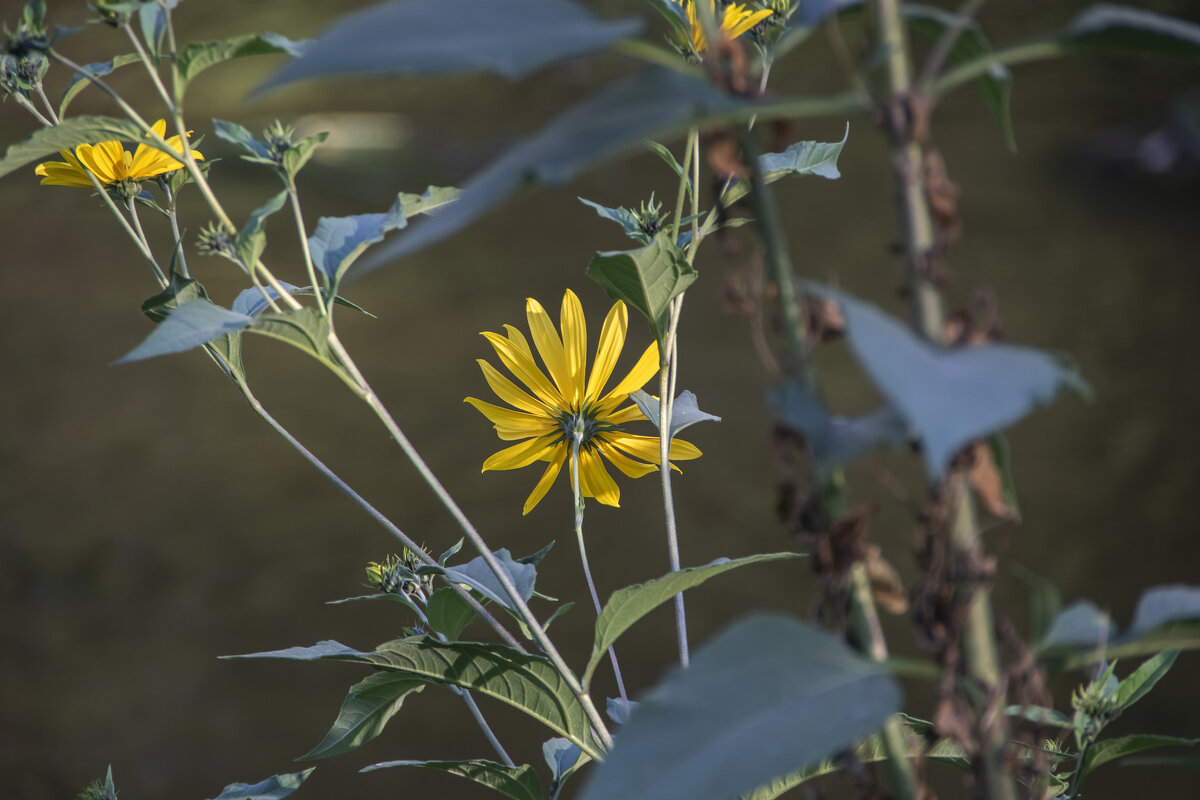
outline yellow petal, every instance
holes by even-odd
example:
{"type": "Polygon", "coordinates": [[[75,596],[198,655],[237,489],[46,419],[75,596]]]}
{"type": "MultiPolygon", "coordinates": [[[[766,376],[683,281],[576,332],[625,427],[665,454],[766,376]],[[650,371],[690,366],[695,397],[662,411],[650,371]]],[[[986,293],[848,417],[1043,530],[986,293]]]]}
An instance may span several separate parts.
{"type": "Polygon", "coordinates": [[[630,478],[640,478],[649,473],[659,471],[656,465],[630,459],[606,441],[602,433],[594,441],[603,456],[609,460],[617,469],[630,478]]]}
{"type": "Polygon", "coordinates": [[[585,395],[589,398],[598,398],[610,376],[623,347],[627,330],[628,314],[624,302],[617,301],[610,310],[603,324],[591,372],[587,384],[585,395]]]}
{"type": "Polygon", "coordinates": [[[734,4],[726,7],[725,13],[721,26],[722,33],[729,39],[735,39],[747,32],[763,20],[770,16],[772,12],[768,10],[753,12],[748,11],[743,5],[734,4]]]}
{"type": "Polygon", "coordinates": [[[62,162],[45,162],[36,168],[35,174],[43,177],[41,185],[56,185],[86,188],[93,188],[92,184],[82,169],[71,164],[62,162]]]}
{"type": "MultiPolygon", "coordinates": [[[[116,182],[119,178],[116,164],[110,156],[108,145],[114,145],[123,152],[118,142],[109,142],[96,145],[81,144],[76,150],[76,154],[81,164],[93,173],[101,183],[107,184],[116,182]]],[[[123,171],[123,155],[120,166],[123,171]]]]}
{"type": "Polygon", "coordinates": [[[580,455],[580,464],[579,468],[581,489],[585,497],[593,497],[600,503],[611,506],[619,507],[620,489],[608,473],[599,455],[589,450],[584,450],[580,455]]]}
{"type": "Polygon", "coordinates": [[[535,487],[527,499],[523,508],[523,515],[527,515],[541,500],[546,494],[562,468],[569,446],[564,442],[559,444],[553,451],[549,463],[535,487]]]}
{"type": "MultiPolygon", "coordinates": [[[[655,464],[660,464],[660,440],[656,437],[631,434],[620,432],[608,432],[603,435],[606,440],[618,448],[636,457],[655,464]]],[[[690,443],[676,438],[672,440],[669,455],[670,460],[690,460],[700,457],[701,451],[690,443]]]]}
{"type": "Polygon", "coordinates": [[[639,360],[626,376],[601,400],[601,408],[596,412],[603,416],[627,400],[627,396],[632,392],[640,388],[659,371],[659,358],[657,342],[652,342],[643,353],[639,360]]]}
{"type": "Polygon", "coordinates": [[[499,398],[516,408],[535,414],[541,414],[545,415],[549,413],[545,404],[539,401],[522,390],[506,378],[490,364],[482,359],[477,359],[486,381],[499,398]]]}
{"type": "Polygon", "coordinates": [[[581,304],[577,296],[568,288],[563,297],[560,315],[560,326],[569,385],[562,390],[574,407],[578,408],[583,403],[586,368],[586,350],[587,346],[586,321],[581,304]]]}
{"type": "Polygon", "coordinates": [[[514,326],[506,324],[503,326],[510,341],[510,342],[529,358],[531,362],[534,361],[534,356],[527,340],[521,331],[514,326]]]}
{"type": "Polygon", "coordinates": [[[566,404],[562,396],[533,361],[531,355],[525,352],[509,339],[491,332],[480,333],[491,343],[501,361],[515,377],[528,387],[547,405],[554,408],[564,408],[566,404]]]}
{"type": "Polygon", "coordinates": [[[497,406],[468,396],[464,401],[474,407],[494,424],[499,437],[503,440],[511,440],[547,436],[555,432],[558,427],[556,421],[545,416],[538,416],[497,406]]]}
{"type": "Polygon", "coordinates": [[[549,374],[554,381],[562,397],[570,399],[573,395],[567,360],[561,340],[548,315],[540,304],[532,298],[527,298],[526,313],[530,331],[535,345],[549,374]]]}
{"type": "Polygon", "coordinates": [[[485,460],[481,471],[517,469],[553,455],[553,443],[551,437],[540,437],[504,449],[495,453],[485,460]]]}
{"type": "Polygon", "coordinates": [[[646,420],[647,418],[637,405],[630,405],[604,416],[604,421],[615,425],[619,425],[634,421],[646,420]]]}

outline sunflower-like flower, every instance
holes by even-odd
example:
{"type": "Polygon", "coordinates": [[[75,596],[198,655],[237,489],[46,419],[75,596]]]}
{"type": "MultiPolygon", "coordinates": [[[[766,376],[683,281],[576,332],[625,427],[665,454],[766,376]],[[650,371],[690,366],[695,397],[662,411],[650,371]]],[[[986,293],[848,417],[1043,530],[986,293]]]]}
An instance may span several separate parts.
{"type": "MultiPolygon", "coordinates": [[[[717,13],[715,0],[708,0],[713,11],[713,15],[720,23],[719,28],[722,35],[731,41],[741,36],[772,14],[771,10],[750,11],[744,4],[732,3],[726,5],[721,13],[717,13]]],[[[702,53],[707,49],[708,44],[695,4],[695,0],[670,0],[676,4],[686,9],[691,35],[690,45],[696,53],[702,53]]],[[[682,42],[686,49],[690,43],[682,42]]]]}
{"type": "MultiPolygon", "coordinates": [[[[546,372],[539,367],[524,335],[514,326],[504,325],[507,335],[483,331],[503,365],[531,391],[522,390],[484,359],[477,360],[490,387],[512,410],[470,397],[464,399],[492,422],[500,439],[521,442],[497,452],[484,461],[482,471],[516,469],[541,461],[550,462],[523,507],[526,515],[542,500],[569,457],[576,431],[580,432],[579,478],[582,494],[610,506],[619,505],[619,488],[606,469],[604,459],[633,479],[658,470],[660,445],[658,437],[630,434],[619,429],[623,423],[646,419],[635,404],[624,405],[630,393],[642,387],[659,369],[658,343],[650,343],[630,372],[607,393],[603,393],[624,344],[629,317],[624,302],[615,303],[604,320],[590,375],[586,367],[586,324],[579,298],[568,289],[563,298],[560,317],[561,339],[545,309],[531,297],[525,305],[529,328],[546,372]]],[[[692,443],[674,439],[669,454],[671,460],[695,459],[702,454],[692,443]]]]}
{"type": "MultiPolygon", "coordinates": [[[[161,151],[140,142],[132,154],[118,141],[105,141],[94,145],[83,144],[76,147],[74,153],[68,150],[59,151],[66,161],[50,161],[39,164],[34,173],[42,177],[41,184],[89,188],[94,187],[84,169],[90,170],[104,186],[140,181],[182,168],[183,163],[161,151]]],[[[179,135],[166,139],[168,146],[177,151],[183,150],[179,135]]],[[[167,121],[159,120],[151,128],[160,137],[164,137],[167,121]]],[[[203,160],[203,154],[193,149],[195,159],[203,160]]]]}

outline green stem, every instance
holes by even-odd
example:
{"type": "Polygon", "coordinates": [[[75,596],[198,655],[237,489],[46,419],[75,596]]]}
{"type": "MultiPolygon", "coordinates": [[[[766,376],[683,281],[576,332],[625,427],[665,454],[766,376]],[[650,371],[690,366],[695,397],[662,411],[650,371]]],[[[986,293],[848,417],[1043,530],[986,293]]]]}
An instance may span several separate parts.
{"type": "Polygon", "coordinates": [[[44,107],[49,118],[56,124],[60,121],[57,113],[46,94],[43,87],[40,82],[36,84],[35,89],[44,107]]]}
{"type": "Polygon", "coordinates": [[[499,756],[504,764],[509,767],[516,767],[515,763],[506,751],[478,707],[468,689],[456,687],[458,692],[487,740],[499,756]]]}
{"type": "Polygon", "coordinates": [[[153,63],[131,26],[127,19],[123,27],[127,36],[156,89],[163,100],[170,115],[174,115],[176,104],[167,90],[158,72],[157,65],[153,63]]]}
{"type": "MultiPolygon", "coordinates": [[[[150,253],[148,241],[140,222],[136,207],[136,199],[131,196],[128,200],[128,209],[132,223],[136,232],[137,237],[144,247],[144,252],[150,253]]],[[[150,263],[160,283],[165,286],[169,283],[155,259],[151,258],[150,263]]]]}
{"type": "Polygon", "coordinates": [[[182,277],[186,278],[190,277],[181,230],[178,221],[178,216],[176,206],[176,196],[172,193],[167,180],[163,179],[160,183],[167,201],[167,214],[175,241],[178,255],[179,272],[182,277]]]}
{"type": "Polygon", "coordinates": [[[19,92],[14,92],[12,96],[15,98],[16,102],[28,111],[45,127],[53,127],[55,123],[44,115],[23,95],[19,92]]]}
{"type": "MultiPolygon", "coordinates": [[[[597,616],[601,614],[602,609],[588,560],[583,532],[584,498],[580,487],[579,468],[579,453],[584,433],[578,426],[572,433],[571,469],[575,508],[575,531],[584,575],[597,616]]],[[[609,646],[608,651],[620,697],[623,701],[629,702],[614,646],[609,646]]]]}
{"type": "MultiPolygon", "coordinates": [[[[296,224],[307,274],[315,296],[318,309],[323,317],[329,317],[329,310],[321,291],[322,287],[318,284],[316,272],[312,258],[297,190],[294,181],[290,179],[287,182],[287,190],[296,224]]],[[[328,302],[333,303],[332,296],[328,302]]]]}
{"type": "Polygon", "coordinates": [[[914,86],[914,93],[925,94],[942,67],[961,34],[972,21],[986,0],[965,0],[957,12],[952,22],[944,29],[927,58],[920,76],[914,86]]]}
{"type": "Polygon", "coordinates": [[[1053,39],[1039,39],[1003,49],[994,51],[987,55],[961,64],[944,73],[930,84],[928,94],[934,97],[940,96],[954,88],[988,74],[998,65],[1007,66],[1063,56],[1068,52],[1061,43],[1053,39]]]}

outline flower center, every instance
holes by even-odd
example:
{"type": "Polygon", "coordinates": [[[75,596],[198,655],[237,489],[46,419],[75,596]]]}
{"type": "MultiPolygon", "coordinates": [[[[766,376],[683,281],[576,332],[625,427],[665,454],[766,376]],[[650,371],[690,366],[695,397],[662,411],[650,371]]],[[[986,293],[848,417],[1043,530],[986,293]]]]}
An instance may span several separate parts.
{"type": "Polygon", "coordinates": [[[597,403],[587,399],[581,408],[569,408],[557,411],[555,415],[560,426],[561,434],[556,443],[564,441],[573,442],[578,434],[581,449],[589,450],[596,448],[595,439],[601,433],[619,430],[617,425],[596,416],[597,403]]]}

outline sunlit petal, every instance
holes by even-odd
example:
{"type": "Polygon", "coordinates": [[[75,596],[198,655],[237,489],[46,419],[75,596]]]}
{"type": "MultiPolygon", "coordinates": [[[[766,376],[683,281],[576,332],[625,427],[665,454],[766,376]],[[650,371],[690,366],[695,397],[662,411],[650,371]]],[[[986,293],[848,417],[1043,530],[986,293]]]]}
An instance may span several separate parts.
{"type": "Polygon", "coordinates": [[[620,493],[619,488],[607,471],[600,456],[596,453],[584,450],[580,455],[580,463],[579,467],[581,491],[585,497],[593,497],[600,503],[615,507],[619,506],[620,493]]]}
{"type": "Polygon", "coordinates": [[[477,409],[495,425],[499,438],[509,440],[551,435],[559,428],[554,420],[545,416],[537,416],[491,404],[468,396],[464,401],[477,409]]]}
{"type": "Polygon", "coordinates": [[[553,445],[551,437],[541,437],[509,447],[495,453],[485,460],[481,471],[518,469],[553,454],[553,445]]]}
{"type": "Polygon", "coordinates": [[[539,369],[530,356],[523,352],[508,339],[495,333],[483,332],[482,335],[491,343],[502,363],[511,371],[514,376],[532,390],[543,402],[552,407],[563,408],[566,404],[558,390],[552,385],[543,372],[539,369]]]}
{"type": "Polygon", "coordinates": [[[566,457],[569,446],[565,443],[560,443],[553,451],[549,463],[535,487],[525,502],[522,514],[526,515],[541,501],[560,472],[566,457]]]}
{"type": "Polygon", "coordinates": [[[594,442],[602,455],[612,463],[617,469],[630,478],[640,478],[649,473],[659,471],[656,465],[630,459],[606,441],[602,433],[594,442]]]}
{"type": "Polygon", "coordinates": [[[562,342],[548,315],[540,304],[532,298],[527,298],[526,315],[533,341],[549,374],[558,388],[561,395],[569,401],[573,395],[567,361],[562,342]]]}
{"type": "Polygon", "coordinates": [[[564,387],[564,393],[573,405],[577,406],[583,403],[585,382],[587,341],[586,328],[586,321],[580,301],[572,291],[568,290],[564,294],[560,314],[560,324],[566,369],[568,374],[569,388],[564,387]]]}
{"type": "Polygon", "coordinates": [[[626,376],[602,399],[600,413],[606,414],[627,400],[629,394],[645,385],[647,381],[657,373],[659,368],[659,358],[657,342],[652,342],[643,353],[639,360],[626,376]]]}
{"type": "Polygon", "coordinates": [[[585,395],[590,398],[597,398],[600,394],[611,375],[624,344],[628,321],[628,313],[624,303],[617,301],[609,311],[603,324],[591,373],[588,379],[585,395]]]}
{"type": "MultiPolygon", "coordinates": [[[[101,183],[113,183],[118,179],[112,162],[105,154],[104,150],[99,149],[99,145],[95,146],[84,144],[76,148],[76,154],[81,164],[93,173],[101,183]]],[[[115,144],[119,147],[119,143],[106,143],[115,144]]]]}
{"type": "Polygon", "coordinates": [[[482,359],[477,359],[486,381],[498,397],[516,408],[535,414],[549,415],[549,410],[544,403],[531,396],[511,382],[489,363],[482,359]]]}
{"type": "MultiPolygon", "coordinates": [[[[660,464],[660,440],[656,437],[638,435],[619,432],[605,433],[605,439],[612,444],[633,456],[655,464],[660,464]]],[[[676,438],[672,440],[669,456],[671,461],[696,459],[701,455],[701,451],[690,443],[676,438]]]]}

